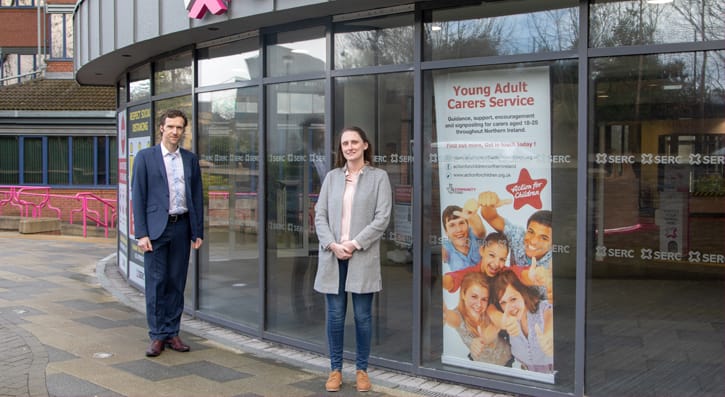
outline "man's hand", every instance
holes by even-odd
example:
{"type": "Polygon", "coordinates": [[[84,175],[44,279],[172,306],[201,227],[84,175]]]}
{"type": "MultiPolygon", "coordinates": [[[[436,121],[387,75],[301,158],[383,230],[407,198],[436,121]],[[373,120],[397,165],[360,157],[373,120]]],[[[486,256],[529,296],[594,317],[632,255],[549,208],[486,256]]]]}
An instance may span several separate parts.
{"type": "Polygon", "coordinates": [[[528,277],[533,285],[542,286],[546,288],[547,296],[547,300],[553,303],[553,276],[551,263],[548,268],[543,266],[538,266],[536,258],[532,258],[532,263],[528,270],[528,277]]]}
{"type": "Polygon", "coordinates": [[[197,238],[196,240],[192,242],[192,247],[196,250],[197,250],[202,246],[203,242],[204,241],[200,238],[197,238]]]}
{"type": "Polygon", "coordinates": [[[152,245],[149,237],[147,236],[139,239],[137,244],[138,246],[142,251],[142,252],[146,252],[153,251],[152,245]]]}
{"type": "Polygon", "coordinates": [[[478,205],[482,207],[490,207],[497,208],[506,205],[510,204],[513,202],[511,199],[507,199],[501,200],[495,192],[487,191],[479,194],[478,199],[478,205]]]}

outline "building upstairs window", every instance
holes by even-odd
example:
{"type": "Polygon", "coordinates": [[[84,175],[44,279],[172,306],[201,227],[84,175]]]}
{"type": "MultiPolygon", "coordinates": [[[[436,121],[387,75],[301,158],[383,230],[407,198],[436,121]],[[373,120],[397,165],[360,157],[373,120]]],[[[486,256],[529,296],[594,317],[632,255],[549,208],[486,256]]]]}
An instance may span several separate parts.
{"type": "Polygon", "coordinates": [[[32,7],[36,6],[36,1],[34,0],[0,0],[0,8],[15,8],[28,7],[32,7]]]}
{"type": "Polygon", "coordinates": [[[50,60],[72,60],[73,56],[73,20],[72,16],[74,5],[70,4],[48,4],[46,7],[46,12],[48,15],[49,30],[50,60]]]}

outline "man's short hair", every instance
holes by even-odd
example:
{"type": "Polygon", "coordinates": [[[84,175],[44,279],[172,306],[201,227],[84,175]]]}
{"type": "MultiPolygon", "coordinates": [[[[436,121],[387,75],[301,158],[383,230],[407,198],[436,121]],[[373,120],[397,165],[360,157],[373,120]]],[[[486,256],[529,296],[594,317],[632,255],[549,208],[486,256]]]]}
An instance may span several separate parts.
{"type": "Polygon", "coordinates": [[[442,221],[444,229],[445,230],[447,230],[447,222],[450,220],[459,218],[459,216],[454,213],[458,211],[461,212],[462,208],[456,205],[451,205],[447,207],[446,207],[442,213],[442,221]]]}
{"type": "Polygon", "coordinates": [[[183,111],[176,109],[168,109],[161,114],[159,120],[159,125],[162,126],[164,125],[167,118],[177,118],[179,117],[183,118],[184,122],[184,127],[186,127],[188,123],[188,121],[187,117],[183,111]]]}
{"type": "Polygon", "coordinates": [[[530,216],[527,222],[527,228],[531,222],[535,222],[548,227],[551,228],[552,222],[552,212],[549,210],[539,210],[530,216]]]}

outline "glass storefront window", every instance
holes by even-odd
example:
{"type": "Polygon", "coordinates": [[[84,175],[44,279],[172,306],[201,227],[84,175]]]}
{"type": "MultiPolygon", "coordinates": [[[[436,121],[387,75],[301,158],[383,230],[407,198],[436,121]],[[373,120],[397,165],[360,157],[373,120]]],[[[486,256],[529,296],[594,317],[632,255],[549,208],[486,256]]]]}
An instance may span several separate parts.
{"type": "Polygon", "coordinates": [[[199,130],[199,149],[198,154],[202,168],[202,177],[208,208],[205,236],[206,249],[199,266],[199,309],[254,328],[259,324],[259,264],[258,245],[257,194],[259,183],[258,130],[258,110],[257,87],[200,94],[198,98],[199,130]]]}
{"type": "Polygon", "coordinates": [[[206,86],[220,84],[233,83],[243,81],[247,81],[259,78],[259,61],[258,38],[253,38],[222,45],[200,49],[198,52],[198,86],[206,86]]]}
{"type": "Polygon", "coordinates": [[[38,137],[36,138],[24,138],[23,143],[24,164],[23,171],[23,181],[27,184],[43,184],[42,143],[42,138],[38,137]]]}
{"type": "Polygon", "coordinates": [[[593,123],[589,132],[590,152],[589,174],[590,203],[588,240],[593,243],[587,259],[590,278],[587,285],[586,394],[592,396],[635,395],[720,396],[725,389],[724,372],[725,343],[723,302],[725,257],[723,234],[725,226],[725,112],[722,79],[724,51],[715,51],[593,59],[591,65],[593,123]]]}
{"type": "Polygon", "coordinates": [[[324,27],[316,27],[308,29],[278,33],[267,36],[267,40],[266,75],[272,77],[324,71],[326,64],[326,44],[324,27]]]}
{"type": "Polygon", "coordinates": [[[160,60],[155,63],[154,78],[153,82],[154,86],[154,95],[184,91],[189,91],[193,85],[193,74],[191,66],[192,55],[191,52],[183,52],[160,60]]]}
{"type": "Polygon", "coordinates": [[[119,156],[118,147],[118,137],[108,137],[109,143],[109,179],[108,184],[112,185],[116,185],[118,182],[118,160],[119,156]]]}
{"type": "Polygon", "coordinates": [[[411,63],[413,59],[414,39],[414,16],[410,14],[403,14],[374,19],[358,20],[335,24],[335,55],[334,68],[339,69],[344,69],[383,65],[411,63]]]}
{"type": "Polygon", "coordinates": [[[474,383],[479,379],[509,379],[516,376],[516,382],[533,385],[547,383],[546,387],[571,393],[574,383],[574,306],[576,263],[576,194],[577,88],[575,61],[559,61],[546,64],[527,64],[432,71],[424,74],[424,142],[423,189],[423,236],[427,243],[423,255],[423,285],[422,366],[469,375],[474,383]],[[509,287],[527,303],[525,310],[509,304],[509,287]],[[474,294],[483,296],[487,301],[477,306],[469,301],[474,294]],[[487,340],[487,349],[477,349],[475,340],[487,340]],[[534,323],[539,324],[543,343],[536,337],[534,323]],[[544,351],[547,344],[554,345],[550,351],[544,351]]]}
{"type": "Polygon", "coordinates": [[[314,227],[314,208],[321,184],[327,170],[325,152],[325,92],[324,81],[314,80],[267,86],[267,132],[265,137],[268,151],[266,161],[266,249],[267,253],[266,272],[266,309],[267,329],[276,333],[324,346],[325,303],[322,295],[312,289],[317,266],[318,243],[314,227]]]}
{"type": "MultiPolygon", "coordinates": [[[[67,185],[69,177],[68,166],[69,161],[68,138],[63,136],[57,137],[50,136],[48,139],[48,183],[52,185],[67,185]]],[[[106,184],[104,180],[102,184],[106,184]]]]}
{"type": "Polygon", "coordinates": [[[638,45],[723,40],[725,36],[725,20],[723,16],[725,0],[684,0],[658,1],[650,0],[608,1],[593,1],[590,7],[590,47],[614,47],[638,45]]]}
{"type": "Polygon", "coordinates": [[[151,95],[151,85],[149,65],[145,65],[129,72],[129,101],[133,102],[138,100],[149,99],[151,95]]]}
{"type": "Polygon", "coordinates": [[[570,0],[539,2],[532,0],[487,2],[474,6],[443,9],[430,11],[425,14],[424,33],[424,61],[451,59],[503,55],[524,54],[572,50],[576,48],[578,37],[578,10],[576,1],[570,0]]]}
{"type": "MultiPolygon", "coordinates": [[[[413,159],[412,153],[413,87],[413,73],[397,73],[384,75],[335,78],[335,138],[332,142],[337,142],[339,132],[346,126],[358,126],[365,131],[372,144],[375,166],[387,171],[393,192],[394,204],[389,226],[381,242],[381,262],[383,290],[376,294],[373,306],[373,342],[371,347],[373,356],[409,363],[412,359],[411,330],[407,325],[413,323],[412,302],[413,251],[412,200],[413,159]]],[[[354,332],[346,332],[345,349],[355,352],[354,332]]],[[[348,316],[349,329],[354,329],[352,316],[348,316]]]]}
{"type": "Polygon", "coordinates": [[[94,156],[94,149],[95,139],[92,137],[72,137],[72,153],[73,157],[72,166],[72,176],[74,185],[94,185],[94,165],[95,161],[94,156]]]}
{"type": "Polygon", "coordinates": [[[19,183],[19,149],[19,137],[15,136],[0,136],[0,184],[15,184],[19,183]]]}

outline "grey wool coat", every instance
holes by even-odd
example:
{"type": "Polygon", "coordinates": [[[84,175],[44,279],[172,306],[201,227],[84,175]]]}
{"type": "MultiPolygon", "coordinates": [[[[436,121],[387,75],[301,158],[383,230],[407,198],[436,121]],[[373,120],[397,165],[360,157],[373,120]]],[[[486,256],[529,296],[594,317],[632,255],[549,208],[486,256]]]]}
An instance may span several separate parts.
{"type": "MultiPolygon", "coordinates": [[[[382,287],[380,252],[380,241],[389,223],[392,204],[391,185],[386,171],[366,165],[359,176],[355,194],[353,198],[350,231],[350,239],[358,242],[362,249],[355,251],[349,261],[344,291],[356,293],[369,293],[381,291],[382,287]]],[[[318,200],[315,207],[315,226],[320,245],[318,266],[314,286],[315,290],[322,293],[338,294],[339,289],[339,268],[338,261],[333,252],[327,248],[331,243],[340,241],[343,193],[345,188],[345,168],[336,168],[328,172],[323,182],[318,200]]]]}

